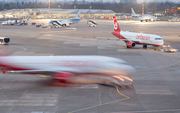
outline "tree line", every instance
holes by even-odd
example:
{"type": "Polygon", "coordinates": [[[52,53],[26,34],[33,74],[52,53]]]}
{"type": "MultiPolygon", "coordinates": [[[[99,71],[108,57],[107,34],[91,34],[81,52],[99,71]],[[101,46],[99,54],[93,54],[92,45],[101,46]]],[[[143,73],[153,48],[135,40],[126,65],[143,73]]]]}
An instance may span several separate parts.
{"type": "MultiPolygon", "coordinates": [[[[131,7],[134,8],[135,12],[140,13],[142,12],[142,5],[137,3],[95,3],[79,4],[73,3],[75,4],[69,4],[55,3],[51,2],[50,4],[51,8],[71,9],[97,9],[108,10],[112,10],[117,13],[131,13],[131,7]]],[[[48,8],[49,6],[49,4],[48,3],[34,2],[27,2],[29,3],[24,2],[20,2],[2,3],[1,1],[0,6],[0,10],[3,11],[1,10],[17,9],[34,8],[48,8]]],[[[160,3],[145,3],[145,13],[150,12],[155,13],[157,11],[164,11],[166,9],[170,9],[175,6],[180,7],[180,3],[168,2],[162,2],[160,3]]],[[[180,11],[179,12],[180,14],[180,11]]]]}

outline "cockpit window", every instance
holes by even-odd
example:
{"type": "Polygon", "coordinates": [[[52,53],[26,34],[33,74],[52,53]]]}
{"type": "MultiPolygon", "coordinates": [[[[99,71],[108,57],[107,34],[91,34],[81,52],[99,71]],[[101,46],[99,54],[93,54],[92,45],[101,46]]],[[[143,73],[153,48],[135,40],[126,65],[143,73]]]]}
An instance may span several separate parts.
{"type": "Polygon", "coordinates": [[[162,38],[155,38],[155,40],[162,40],[162,38]]]}

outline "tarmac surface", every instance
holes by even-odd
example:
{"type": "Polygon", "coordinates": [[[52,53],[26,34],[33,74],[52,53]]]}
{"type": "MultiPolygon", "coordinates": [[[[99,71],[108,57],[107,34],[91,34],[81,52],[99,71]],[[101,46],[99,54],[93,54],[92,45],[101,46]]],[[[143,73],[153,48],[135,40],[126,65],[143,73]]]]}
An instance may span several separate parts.
{"type": "MultiPolygon", "coordinates": [[[[111,87],[95,84],[84,84],[71,87],[63,87],[50,85],[47,78],[32,75],[12,74],[0,74],[0,113],[180,113],[180,56],[179,52],[175,53],[167,53],[159,51],[154,51],[154,47],[148,46],[148,49],[144,49],[139,45],[131,49],[127,49],[125,44],[123,41],[96,39],[93,36],[117,38],[112,35],[104,33],[103,32],[113,32],[113,20],[97,20],[98,26],[96,27],[87,27],[87,20],[83,20],[78,23],[66,28],[37,28],[33,25],[23,26],[0,26],[0,32],[1,36],[9,37],[11,41],[10,45],[1,45],[1,48],[5,48],[7,52],[1,54],[10,54],[14,56],[39,56],[64,55],[62,56],[71,55],[99,55],[119,58],[125,60],[128,64],[133,66],[136,68],[136,72],[129,75],[134,81],[133,88],[129,88],[111,87]]],[[[154,34],[162,36],[168,35],[164,38],[165,44],[169,44],[174,48],[180,50],[180,23],[176,22],[152,22],[126,21],[118,21],[120,26],[123,31],[129,31],[154,34]]],[[[30,20],[30,23],[35,21],[30,20]]]]}

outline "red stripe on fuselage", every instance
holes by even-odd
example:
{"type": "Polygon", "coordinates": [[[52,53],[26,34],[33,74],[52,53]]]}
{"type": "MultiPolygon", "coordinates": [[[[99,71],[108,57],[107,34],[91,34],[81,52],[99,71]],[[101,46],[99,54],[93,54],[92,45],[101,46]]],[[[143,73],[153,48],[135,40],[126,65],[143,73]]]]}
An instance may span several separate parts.
{"type": "Polygon", "coordinates": [[[1,69],[10,70],[18,71],[21,70],[32,70],[30,69],[18,67],[12,65],[7,63],[8,64],[2,63],[0,61],[0,67],[1,69]]]}
{"type": "Polygon", "coordinates": [[[115,31],[110,33],[114,34],[113,35],[120,39],[127,39],[121,35],[120,32],[117,32],[115,31]]]}
{"type": "Polygon", "coordinates": [[[141,43],[133,42],[140,45],[151,45],[157,47],[162,45],[149,44],[147,43],[141,43]]]}

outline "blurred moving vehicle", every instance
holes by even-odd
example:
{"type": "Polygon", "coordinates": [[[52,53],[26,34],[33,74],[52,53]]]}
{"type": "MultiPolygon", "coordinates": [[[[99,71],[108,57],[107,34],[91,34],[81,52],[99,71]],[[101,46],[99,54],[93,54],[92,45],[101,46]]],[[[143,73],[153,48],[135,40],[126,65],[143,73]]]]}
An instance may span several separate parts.
{"type": "Polygon", "coordinates": [[[59,28],[64,27],[68,27],[72,24],[78,23],[80,20],[81,11],[80,9],[77,15],[74,19],[67,19],[57,20],[53,20],[49,21],[48,25],[49,24],[52,28],[59,28]]]}
{"type": "Polygon", "coordinates": [[[42,23],[43,24],[36,25],[37,28],[42,27],[43,28],[47,28],[48,26],[42,23]]]}
{"type": "Polygon", "coordinates": [[[8,45],[10,41],[10,38],[4,37],[0,37],[0,44],[8,45]]]}
{"type": "Polygon", "coordinates": [[[52,78],[54,81],[66,84],[67,83],[87,83],[87,80],[99,83],[110,85],[116,85],[123,87],[123,85],[127,85],[131,86],[133,81],[133,80],[126,76],[135,70],[132,66],[126,64],[126,62],[120,59],[110,57],[98,56],[1,56],[0,59],[0,67],[4,74],[7,73],[29,74],[48,76],[52,78]]]}
{"type": "Polygon", "coordinates": [[[154,21],[157,20],[157,17],[149,15],[137,15],[134,10],[135,9],[131,8],[131,13],[132,11],[131,16],[135,19],[142,21],[140,22],[146,21],[146,22],[150,21],[154,21]]]}
{"type": "Polygon", "coordinates": [[[167,52],[177,52],[179,50],[177,49],[172,48],[170,45],[164,45],[161,47],[163,47],[162,51],[167,52]]]}
{"type": "Polygon", "coordinates": [[[97,22],[96,22],[93,20],[88,20],[87,23],[89,27],[96,27],[97,26],[97,22]]]}
{"type": "Polygon", "coordinates": [[[30,16],[29,17],[28,15],[26,19],[14,20],[3,21],[1,24],[4,26],[5,25],[21,25],[19,26],[24,25],[29,25],[27,23],[29,20],[30,16]]]}
{"type": "Polygon", "coordinates": [[[147,45],[151,45],[155,47],[155,50],[157,46],[158,47],[164,44],[164,42],[162,38],[167,37],[165,36],[162,37],[157,35],[151,34],[139,33],[126,31],[122,31],[120,28],[115,16],[113,17],[114,21],[114,31],[110,33],[112,34],[118,38],[119,39],[114,38],[100,37],[95,37],[98,38],[111,40],[121,40],[125,42],[127,46],[127,48],[132,48],[136,46],[136,44],[143,45],[143,49],[144,47],[146,50],[147,46],[147,45]]]}
{"type": "Polygon", "coordinates": [[[34,22],[32,22],[32,25],[36,25],[36,23],[34,22]]]}

